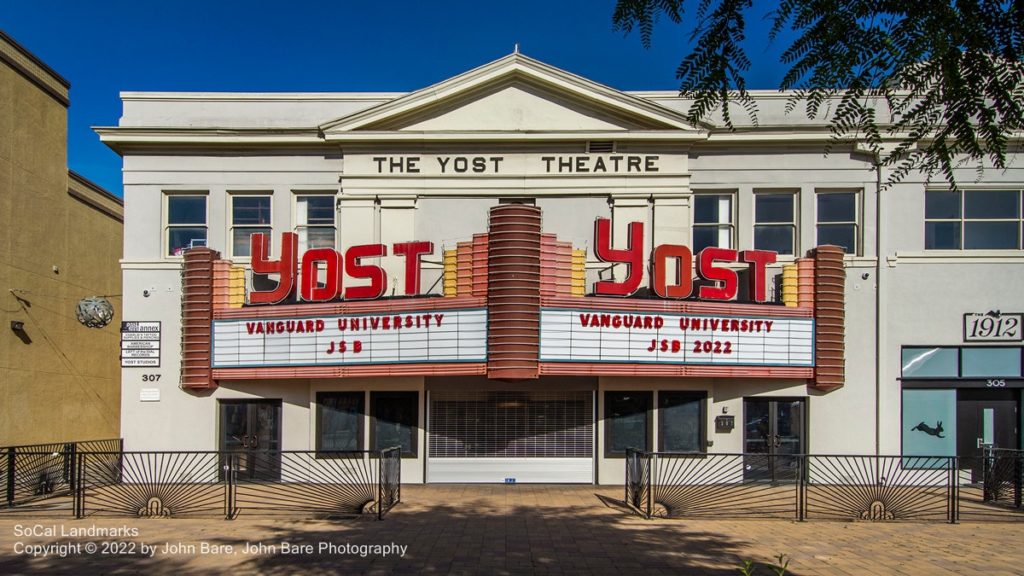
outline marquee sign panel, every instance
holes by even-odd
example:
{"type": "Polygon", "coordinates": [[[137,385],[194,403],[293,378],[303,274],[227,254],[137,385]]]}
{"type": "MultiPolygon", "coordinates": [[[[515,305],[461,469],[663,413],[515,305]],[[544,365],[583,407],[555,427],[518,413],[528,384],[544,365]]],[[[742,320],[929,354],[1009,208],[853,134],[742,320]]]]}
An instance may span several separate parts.
{"type": "Polygon", "coordinates": [[[750,316],[677,314],[575,309],[546,309],[541,310],[540,362],[649,363],[701,365],[732,365],[814,367],[814,320],[809,318],[779,318],[750,316]]]}
{"type": "Polygon", "coordinates": [[[487,311],[483,309],[462,309],[313,317],[213,320],[213,368],[420,363],[486,362],[487,311]]]}

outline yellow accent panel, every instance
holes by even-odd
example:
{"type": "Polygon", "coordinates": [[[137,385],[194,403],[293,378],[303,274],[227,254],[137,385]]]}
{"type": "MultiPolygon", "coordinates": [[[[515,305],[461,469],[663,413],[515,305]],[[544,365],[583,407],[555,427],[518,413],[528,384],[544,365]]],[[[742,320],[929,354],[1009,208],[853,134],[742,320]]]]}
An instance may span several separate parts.
{"type": "Polygon", "coordinates": [[[245,302],[245,279],[244,268],[234,266],[229,269],[228,296],[228,303],[230,308],[241,308],[245,302]]]}
{"type": "Polygon", "coordinates": [[[585,271],[586,255],[586,250],[575,249],[572,251],[571,278],[571,295],[576,296],[585,296],[585,281],[586,275],[585,271]]]}
{"type": "Polygon", "coordinates": [[[444,265],[443,282],[443,295],[446,297],[453,297],[457,296],[457,250],[445,250],[443,258],[444,265]]]}
{"type": "Polygon", "coordinates": [[[782,281],[782,301],[785,306],[790,307],[798,307],[798,268],[796,264],[783,266],[782,281]]]}

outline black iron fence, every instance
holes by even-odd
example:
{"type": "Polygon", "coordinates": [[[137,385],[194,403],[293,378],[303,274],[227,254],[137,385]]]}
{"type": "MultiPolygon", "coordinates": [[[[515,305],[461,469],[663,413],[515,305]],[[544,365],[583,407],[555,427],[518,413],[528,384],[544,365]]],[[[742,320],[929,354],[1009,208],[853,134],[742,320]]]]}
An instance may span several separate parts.
{"type": "Polygon", "coordinates": [[[959,517],[966,520],[1015,520],[1024,515],[1022,508],[1022,473],[1024,473],[1024,451],[1016,450],[990,448],[985,450],[982,456],[961,459],[959,495],[960,504],[959,517]]]}
{"type": "Polygon", "coordinates": [[[380,519],[400,500],[400,448],[391,448],[380,451],[317,452],[313,451],[161,452],[81,452],[77,454],[79,474],[74,492],[74,516],[189,517],[220,516],[231,520],[242,513],[277,514],[310,514],[320,517],[352,516],[372,512],[380,519]]]}
{"type": "Polygon", "coordinates": [[[644,517],[740,517],[888,521],[930,521],[955,523],[961,520],[1024,520],[1021,504],[1024,451],[991,451],[979,459],[925,456],[793,455],[680,453],[628,451],[625,466],[625,502],[644,517]]]}
{"type": "Polygon", "coordinates": [[[104,439],[90,441],[53,443],[4,447],[0,448],[0,477],[5,481],[5,500],[7,508],[12,508],[41,500],[70,495],[78,474],[76,455],[80,452],[95,451],[121,451],[123,443],[121,439],[104,439]]]}
{"type": "Polygon", "coordinates": [[[1015,508],[1022,508],[1022,475],[1024,464],[1024,451],[1018,450],[991,448],[987,452],[984,458],[983,467],[984,486],[983,501],[1006,504],[1015,508]]]}

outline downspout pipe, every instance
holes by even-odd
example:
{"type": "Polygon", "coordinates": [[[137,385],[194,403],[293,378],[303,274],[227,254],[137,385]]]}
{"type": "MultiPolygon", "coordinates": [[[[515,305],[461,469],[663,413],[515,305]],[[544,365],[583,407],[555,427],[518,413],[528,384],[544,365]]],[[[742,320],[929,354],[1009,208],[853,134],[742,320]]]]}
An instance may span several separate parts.
{"type": "Polygon", "coordinates": [[[876,153],[874,160],[876,180],[875,197],[875,250],[876,254],[875,275],[875,359],[875,455],[879,456],[881,452],[881,409],[882,347],[882,273],[883,261],[882,238],[882,196],[883,180],[882,176],[883,164],[876,153]]]}

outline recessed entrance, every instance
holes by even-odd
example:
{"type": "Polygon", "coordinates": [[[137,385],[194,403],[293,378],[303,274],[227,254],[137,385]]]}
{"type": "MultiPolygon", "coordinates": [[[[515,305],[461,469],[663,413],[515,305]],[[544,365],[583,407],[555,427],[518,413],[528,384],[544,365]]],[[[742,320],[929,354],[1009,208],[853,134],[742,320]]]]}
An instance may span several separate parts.
{"type": "Polygon", "coordinates": [[[429,395],[427,482],[544,482],[593,483],[594,427],[593,391],[511,391],[477,390],[456,391],[434,390],[429,395]]]}
{"type": "Polygon", "coordinates": [[[961,458],[961,469],[970,471],[971,482],[979,482],[983,475],[983,456],[986,448],[1018,449],[1018,420],[1017,416],[1019,391],[1014,389],[993,390],[989,389],[958,389],[957,394],[957,453],[961,458]]]}
{"type": "Polygon", "coordinates": [[[744,400],[744,476],[746,480],[795,481],[799,470],[799,459],[792,457],[806,452],[805,438],[807,427],[805,399],[773,399],[749,398],[744,400]]]}
{"type": "Polygon", "coordinates": [[[232,451],[239,452],[237,473],[239,479],[279,480],[281,473],[280,453],[281,437],[281,400],[220,400],[220,416],[219,449],[223,451],[232,451]]]}

